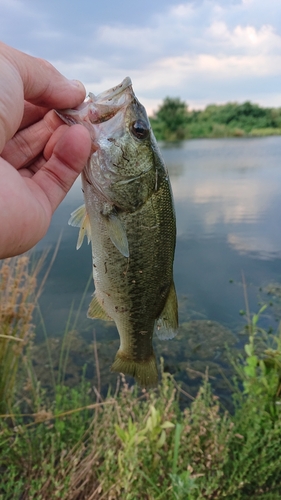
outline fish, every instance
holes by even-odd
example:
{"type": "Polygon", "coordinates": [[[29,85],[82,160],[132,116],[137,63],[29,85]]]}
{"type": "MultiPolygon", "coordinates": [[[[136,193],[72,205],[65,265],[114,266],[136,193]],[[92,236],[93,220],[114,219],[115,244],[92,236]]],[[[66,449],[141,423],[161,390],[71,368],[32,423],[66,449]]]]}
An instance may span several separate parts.
{"type": "Polygon", "coordinates": [[[114,321],[120,336],[120,346],[110,370],[132,376],[141,387],[148,388],[157,386],[159,378],[156,359],[153,347],[153,337],[154,331],[160,339],[171,339],[176,335],[178,327],[178,303],[173,277],[173,267],[176,239],[176,219],[172,191],[168,173],[155,138],[145,109],[135,96],[130,78],[126,77],[119,85],[97,95],[90,93],[87,100],[75,109],[67,110],[57,110],[58,115],[69,125],[77,123],[84,125],[91,134],[92,152],[81,175],[85,203],[71,214],[69,224],[80,228],[77,245],[78,250],[86,236],[92,247],[92,260],[95,291],[88,310],[88,318],[114,321]]]}

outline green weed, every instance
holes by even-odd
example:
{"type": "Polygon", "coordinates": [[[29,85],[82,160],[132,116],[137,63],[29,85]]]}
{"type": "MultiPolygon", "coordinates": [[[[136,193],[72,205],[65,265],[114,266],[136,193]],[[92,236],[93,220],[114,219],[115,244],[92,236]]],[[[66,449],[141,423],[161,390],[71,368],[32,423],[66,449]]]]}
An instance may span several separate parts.
{"type": "MultiPolygon", "coordinates": [[[[58,358],[59,376],[52,377],[55,386],[51,394],[46,392],[34,376],[30,361],[25,363],[27,383],[24,389],[24,397],[19,398],[15,389],[18,380],[15,375],[5,414],[0,415],[0,500],[45,500],[49,499],[76,500],[184,500],[219,499],[242,500],[250,498],[276,499],[280,496],[281,474],[280,448],[281,438],[280,391],[281,357],[281,339],[280,328],[269,344],[267,333],[259,327],[260,317],[265,309],[264,305],[257,314],[251,315],[246,300],[247,340],[244,356],[232,361],[237,373],[232,396],[234,410],[232,414],[224,410],[218,397],[213,395],[208,379],[208,369],[199,392],[190,405],[188,400],[184,410],[180,410],[179,399],[183,392],[170,374],[164,372],[162,363],[161,383],[158,389],[147,391],[128,386],[124,377],[119,378],[114,395],[110,391],[105,398],[85,379],[85,368],[78,384],[74,387],[67,387],[64,376],[67,356],[69,351],[67,333],[64,339],[63,352],[58,358]]],[[[30,309],[25,330],[32,339],[30,309]]],[[[10,275],[4,267],[4,276],[10,275]]],[[[24,274],[28,284],[27,269],[24,274]]],[[[33,297],[34,291],[27,297],[33,297]]]]}

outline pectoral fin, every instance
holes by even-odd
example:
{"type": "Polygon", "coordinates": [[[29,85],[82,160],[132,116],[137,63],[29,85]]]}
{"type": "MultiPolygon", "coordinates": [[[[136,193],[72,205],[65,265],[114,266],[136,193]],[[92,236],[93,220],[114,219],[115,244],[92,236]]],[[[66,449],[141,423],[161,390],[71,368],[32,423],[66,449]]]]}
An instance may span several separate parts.
{"type": "Polygon", "coordinates": [[[112,318],[109,317],[103,308],[100,304],[95,293],[94,294],[92,300],[90,303],[89,308],[87,313],[87,317],[94,319],[99,319],[108,321],[112,321],[112,318]]]}
{"type": "Polygon", "coordinates": [[[78,207],[75,211],[71,213],[71,216],[68,222],[68,224],[73,226],[76,227],[80,227],[76,249],[78,250],[81,246],[83,242],[85,235],[87,235],[88,243],[89,244],[91,237],[91,231],[89,219],[88,215],[86,211],[85,205],[81,205],[83,206],[78,207]]]}
{"type": "Polygon", "coordinates": [[[117,214],[113,213],[105,215],[105,219],[110,239],[115,246],[124,257],[129,257],[129,247],[126,232],[117,214]]]}
{"type": "Polygon", "coordinates": [[[168,296],[163,310],[160,316],[156,321],[154,330],[158,337],[162,340],[168,339],[172,339],[177,333],[178,325],[178,306],[176,293],[174,283],[172,282],[168,296]]]}

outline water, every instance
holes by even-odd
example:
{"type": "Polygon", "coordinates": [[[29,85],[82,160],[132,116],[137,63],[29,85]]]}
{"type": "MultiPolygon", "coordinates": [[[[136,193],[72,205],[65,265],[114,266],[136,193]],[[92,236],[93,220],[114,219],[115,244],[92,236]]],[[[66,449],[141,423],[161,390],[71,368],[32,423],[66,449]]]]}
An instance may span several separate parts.
{"type": "MultiPolygon", "coordinates": [[[[190,391],[200,378],[199,371],[203,373],[208,365],[219,390],[223,390],[217,367],[229,368],[224,346],[225,340],[236,350],[244,341],[240,334],[246,320],[238,313],[245,308],[244,291],[242,281],[244,275],[251,312],[257,312],[260,303],[268,300],[267,289],[270,283],[281,283],[281,230],[280,223],[281,201],[281,137],[191,140],[176,146],[160,146],[169,171],[175,200],[178,233],[174,269],[175,282],[179,300],[181,330],[177,338],[168,342],[161,342],[155,339],[155,348],[158,356],[164,356],[166,370],[172,370],[190,391]]],[[[78,231],[67,225],[69,214],[83,202],[79,180],[55,214],[49,232],[36,248],[39,253],[46,248],[54,248],[60,234],[62,238],[57,257],[51,271],[41,299],[41,308],[48,336],[61,337],[72,307],[73,311],[68,328],[75,328],[85,343],[84,348],[72,353],[77,365],[82,365],[81,358],[93,339],[93,328],[97,337],[102,372],[106,378],[118,344],[118,333],[114,327],[99,321],[92,321],[86,318],[86,312],[94,288],[91,281],[75,325],[75,315],[91,272],[91,260],[90,249],[85,242],[79,251],[75,249],[78,231]]],[[[275,328],[278,309],[275,303],[268,310],[261,322],[262,326],[275,328]]],[[[38,339],[43,340],[39,328],[38,339]]],[[[117,375],[111,375],[111,382],[117,375]]]]}

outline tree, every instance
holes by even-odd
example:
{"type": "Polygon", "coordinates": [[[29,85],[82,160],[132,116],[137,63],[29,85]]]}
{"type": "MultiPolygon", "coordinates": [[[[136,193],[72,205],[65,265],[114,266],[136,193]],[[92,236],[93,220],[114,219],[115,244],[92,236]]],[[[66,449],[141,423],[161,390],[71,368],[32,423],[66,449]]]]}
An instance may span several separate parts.
{"type": "Polygon", "coordinates": [[[152,121],[158,125],[158,129],[162,131],[163,139],[173,140],[179,140],[184,139],[185,135],[185,129],[188,119],[188,111],[186,103],[177,98],[166,97],[156,113],[152,121]]]}

